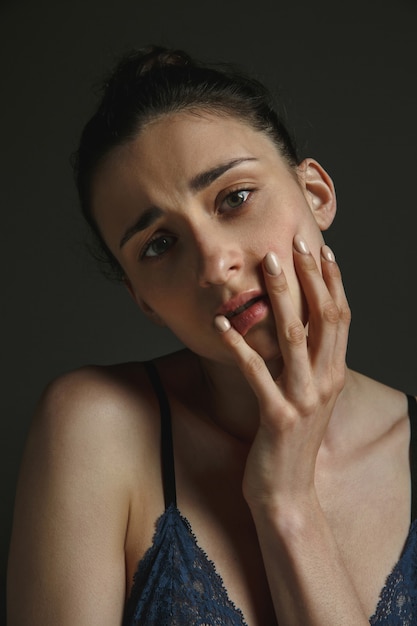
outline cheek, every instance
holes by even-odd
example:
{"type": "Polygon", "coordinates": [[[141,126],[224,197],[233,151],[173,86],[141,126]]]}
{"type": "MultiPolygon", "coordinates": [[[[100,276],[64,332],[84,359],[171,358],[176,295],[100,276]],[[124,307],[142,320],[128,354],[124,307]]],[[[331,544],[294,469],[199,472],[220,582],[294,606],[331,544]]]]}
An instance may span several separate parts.
{"type": "Polygon", "coordinates": [[[275,214],[271,211],[269,220],[265,220],[262,229],[263,242],[262,247],[263,256],[270,250],[274,251],[278,256],[288,278],[292,277],[296,279],[296,274],[294,266],[293,247],[293,241],[296,234],[301,235],[306,242],[312,253],[320,270],[320,250],[324,242],[322,234],[308,206],[301,202],[299,203],[288,203],[284,217],[277,212],[275,214]]]}
{"type": "Polygon", "coordinates": [[[190,289],[183,289],[172,280],[167,282],[163,281],[141,284],[140,288],[137,292],[141,301],[150,309],[156,313],[161,320],[176,334],[178,334],[178,329],[190,322],[190,309],[195,309],[190,289]]]}
{"type": "Polygon", "coordinates": [[[295,225],[286,223],[284,227],[282,223],[274,227],[274,224],[269,224],[269,227],[263,229],[263,234],[261,248],[258,252],[261,259],[270,251],[275,252],[287,276],[294,275],[293,246],[293,240],[297,230],[295,225]]]}

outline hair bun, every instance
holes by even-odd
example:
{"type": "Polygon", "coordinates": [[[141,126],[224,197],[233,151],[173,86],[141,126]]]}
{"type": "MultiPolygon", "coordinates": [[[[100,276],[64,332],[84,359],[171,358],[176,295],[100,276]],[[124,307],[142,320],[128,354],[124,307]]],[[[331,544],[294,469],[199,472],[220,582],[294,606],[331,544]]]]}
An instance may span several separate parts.
{"type": "Polygon", "coordinates": [[[132,56],[134,56],[137,69],[135,70],[138,77],[156,69],[161,69],[170,66],[176,66],[181,67],[193,65],[195,64],[189,55],[183,51],[178,49],[170,49],[165,47],[154,45],[150,45],[146,47],[132,52],[132,56]]]}

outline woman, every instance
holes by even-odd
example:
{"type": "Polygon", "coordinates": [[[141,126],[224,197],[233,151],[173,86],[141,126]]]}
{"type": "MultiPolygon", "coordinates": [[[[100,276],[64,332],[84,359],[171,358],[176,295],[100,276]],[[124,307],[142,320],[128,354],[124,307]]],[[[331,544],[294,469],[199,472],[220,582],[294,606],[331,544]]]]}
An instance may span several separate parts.
{"type": "Polygon", "coordinates": [[[139,307],[158,324],[168,325],[187,348],[147,364],[136,363],[79,369],[53,382],[43,397],[28,440],[18,490],[9,569],[9,625],[181,624],[314,625],[411,624],[417,621],[417,525],[410,526],[410,418],[416,407],[415,399],[345,368],[345,356],[350,315],[337,264],[321,233],[331,225],[337,207],[332,179],[314,159],[300,160],[262,85],[229,70],[202,66],[182,52],[151,48],[126,56],[107,83],[100,106],[84,130],[77,158],[77,179],[83,211],[109,260],[139,307]]]}

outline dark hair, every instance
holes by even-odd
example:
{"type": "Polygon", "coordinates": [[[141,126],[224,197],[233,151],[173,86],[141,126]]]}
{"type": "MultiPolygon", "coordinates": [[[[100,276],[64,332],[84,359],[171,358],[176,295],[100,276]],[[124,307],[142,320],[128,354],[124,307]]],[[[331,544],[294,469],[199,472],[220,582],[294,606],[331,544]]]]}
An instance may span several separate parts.
{"type": "Polygon", "coordinates": [[[172,50],[157,46],[150,46],[139,50],[132,51],[123,56],[104,83],[102,97],[96,112],[86,125],[82,133],[79,148],[75,155],[74,168],[82,212],[92,230],[99,245],[99,254],[94,255],[107,265],[107,274],[120,279],[124,276],[121,268],[103,240],[91,211],[91,185],[93,177],[102,159],[114,148],[134,139],[147,122],[165,114],[187,110],[195,112],[203,110],[231,115],[248,123],[254,128],[267,134],[274,141],[283,157],[293,166],[299,162],[294,143],[273,105],[270,93],[260,82],[245,75],[228,65],[222,64],[210,65],[197,62],[182,50],[172,50]]]}

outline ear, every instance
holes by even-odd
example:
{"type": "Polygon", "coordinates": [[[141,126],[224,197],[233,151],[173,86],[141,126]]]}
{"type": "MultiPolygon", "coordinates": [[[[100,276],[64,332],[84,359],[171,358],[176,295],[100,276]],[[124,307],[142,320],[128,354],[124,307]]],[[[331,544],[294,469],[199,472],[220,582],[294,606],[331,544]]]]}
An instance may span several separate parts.
{"type": "Polygon", "coordinates": [[[323,231],[330,227],[334,219],[336,212],[336,196],[333,182],[331,178],[318,162],[310,158],[303,160],[297,168],[297,172],[300,183],[304,190],[306,198],[315,219],[321,231],[323,231]]]}
{"type": "Polygon", "coordinates": [[[123,283],[127,290],[129,294],[135,303],[149,319],[158,325],[165,326],[165,323],[159,315],[143,300],[137,295],[130,280],[126,277],[123,278],[123,283]]]}

